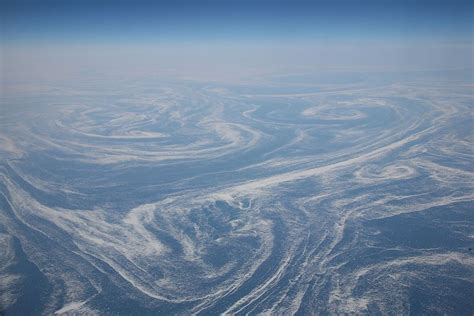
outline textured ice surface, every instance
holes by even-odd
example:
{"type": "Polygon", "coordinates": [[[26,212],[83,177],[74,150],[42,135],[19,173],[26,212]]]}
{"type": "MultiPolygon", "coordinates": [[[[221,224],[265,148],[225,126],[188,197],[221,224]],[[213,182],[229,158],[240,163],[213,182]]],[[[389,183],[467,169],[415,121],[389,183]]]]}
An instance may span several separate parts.
{"type": "Polygon", "coordinates": [[[261,77],[259,82],[218,84],[186,81],[150,81],[116,85],[105,82],[85,84],[72,90],[60,86],[3,95],[0,120],[0,305],[7,314],[54,313],[140,314],[215,314],[219,313],[328,314],[358,313],[472,315],[474,308],[474,247],[474,180],[473,87],[469,82],[429,80],[423,77],[336,73],[342,80],[329,83],[313,82],[311,77],[261,77]]]}

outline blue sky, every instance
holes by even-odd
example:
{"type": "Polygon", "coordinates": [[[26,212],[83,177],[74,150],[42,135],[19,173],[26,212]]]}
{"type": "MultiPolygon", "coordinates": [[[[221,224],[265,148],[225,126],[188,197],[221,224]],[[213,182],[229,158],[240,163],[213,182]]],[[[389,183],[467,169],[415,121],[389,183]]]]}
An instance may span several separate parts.
{"type": "Polygon", "coordinates": [[[268,39],[303,38],[381,39],[406,37],[464,39],[472,38],[473,24],[473,6],[471,1],[390,1],[386,0],[376,1],[233,1],[129,1],[42,1],[9,0],[1,2],[3,37],[7,41],[117,42],[159,42],[189,40],[268,39]]]}
{"type": "Polygon", "coordinates": [[[205,72],[211,72],[210,78],[241,72],[301,70],[317,67],[351,67],[413,69],[472,68],[473,42],[473,5],[471,1],[450,0],[444,1],[363,1],[304,1],[300,0],[252,1],[190,1],[176,0],[172,1],[74,0],[55,1],[25,0],[2,0],[0,4],[1,30],[2,34],[0,63],[4,80],[49,80],[56,75],[77,78],[77,74],[116,73],[118,77],[129,76],[133,73],[162,74],[178,74],[185,77],[200,77],[205,72]]]}

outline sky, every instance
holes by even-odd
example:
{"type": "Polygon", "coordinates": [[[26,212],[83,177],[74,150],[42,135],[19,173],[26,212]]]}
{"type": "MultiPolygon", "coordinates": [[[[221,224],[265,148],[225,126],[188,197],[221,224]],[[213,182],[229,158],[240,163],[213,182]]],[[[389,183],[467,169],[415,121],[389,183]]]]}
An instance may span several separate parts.
{"type": "Polygon", "coordinates": [[[182,72],[215,68],[238,69],[261,67],[274,68],[285,66],[297,68],[312,67],[385,67],[434,68],[472,67],[473,40],[473,1],[391,1],[387,0],[373,1],[266,1],[262,0],[248,1],[183,1],[116,1],[106,0],[64,1],[4,0],[0,2],[2,71],[7,77],[40,75],[46,71],[70,73],[86,69],[101,69],[105,72],[130,73],[133,69],[174,69],[182,72]]]}

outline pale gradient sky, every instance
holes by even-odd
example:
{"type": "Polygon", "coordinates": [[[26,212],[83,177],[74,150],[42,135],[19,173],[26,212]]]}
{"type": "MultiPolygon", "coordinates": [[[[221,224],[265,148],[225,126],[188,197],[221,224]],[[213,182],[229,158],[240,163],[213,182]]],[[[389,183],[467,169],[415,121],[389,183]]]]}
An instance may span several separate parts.
{"type": "Polygon", "coordinates": [[[1,8],[2,27],[1,62],[3,82],[73,79],[82,78],[86,80],[90,76],[168,76],[218,79],[264,72],[297,71],[325,68],[367,68],[411,70],[430,69],[473,68],[473,4],[469,1],[363,1],[359,2],[349,1],[214,1],[37,1],[2,1],[1,8]]]}

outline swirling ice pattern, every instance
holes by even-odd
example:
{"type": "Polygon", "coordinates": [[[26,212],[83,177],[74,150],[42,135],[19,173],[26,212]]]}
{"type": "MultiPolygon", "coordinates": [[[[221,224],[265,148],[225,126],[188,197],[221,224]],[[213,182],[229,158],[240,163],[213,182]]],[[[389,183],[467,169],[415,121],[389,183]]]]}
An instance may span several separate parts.
{"type": "Polygon", "coordinates": [[[474,156],[472,86],[400,83],[376,87],[322,86],[314,92],[295,94],[250,94],[242,87],[177,83],[161,84],[151,87],[128,86],[118,91],[100,92],[88,90],[46,92],[35,97],[5,96],[1,120],[0,148],[1,210],[0,304],[5,311],[18,311],[28,294],[36,298],[30,309],[46,314],[90,313],[105,314],[139,313],[214,314],[376,313],[399,314],[422,310],[432,313],[469,313],[473,311],[474,257],[466,248],[473,243],[474,156]],[[46,284],[36,292],[24,290],[39,280],[46,284]]]}

